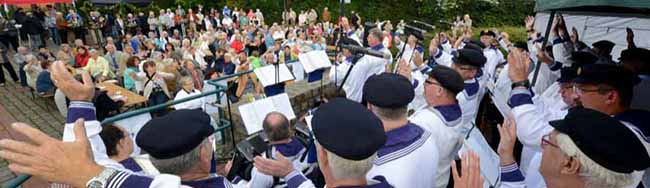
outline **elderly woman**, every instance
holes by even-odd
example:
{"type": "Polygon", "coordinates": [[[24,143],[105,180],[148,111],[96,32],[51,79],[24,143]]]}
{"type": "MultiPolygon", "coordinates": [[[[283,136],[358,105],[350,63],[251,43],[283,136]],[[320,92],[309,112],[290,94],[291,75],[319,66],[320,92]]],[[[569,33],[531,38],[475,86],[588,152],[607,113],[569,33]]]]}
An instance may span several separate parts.
{"type": "Polygon", "coordinates": [[[94,49],[90,49],[90,57],[87,64],[84,68],[84,70],[89,72],[91,76],[92,76],[98,80],[104,80],[109,78],[113,78],[116,76],[115,75],[111,69],[108,61],[103,57],[99,56],[98,52],[94,49]]]}
{"type": "MultiPolygon", "coordinates": [[[[174,99],[174,100],[178,100],[196,95],[200,95],[201,91],[194,88],[195,83],[194,79],[191,77],[183,77],[180,81],[182,87],[181,88],[176,95],[174,99]]],[[[196,109],[203,108],[204,103],[202,98],[198,98],[200,99],[195,99],[187,102],[174,105],[174,108],[178,110],[181,109],[196,109]]]]}
{"type": "Polygon", "coordinates": [[[75,65],[75,59],[71,48],[69,44],[62,44],[60,47],[62,48],[57,52],[56,57],[56,59],[67,63],[68,65],[73,66],[75,65]]]}
{"type": "MultiPolygon", "coordinates": [[[[146,61],[143,65],[144,72],[141,72],[137,75],[139,80],[144,80],[144,87],[143,96],[148,99],[148,105],[151,106],[164,103],[168,101],[171,97],[169,90],[167,88],[166,79],[172,79],[175,77],[173,74],[162,72],[156,71],[156,63],[153,61],[146,61]]],[[[167,113],[166,109],[160,109],[162,110],[155,111],[153,115],[163,115],[167,113]]]]}
{"type": "Polygon", "coordinates": [[[192,79],[194,83],[194,88],[201,90],[202,90],[202,81],[203,77],[204,77],[202,72],[194,63],[191,59],[185,59],[182,66],[179,71],[182,76],[192,78],[192,79]]]}
{"type": "Polygon", "coordinates": [[[25,56],[25,60],[26,64],[23,68],[23,69],[26,73],[26,77],[27,83],[30,88],[36,88],[36,81],[38,76],[42,70],[42,68],[39,60],[33,55],[29,54],[25,56]]]}

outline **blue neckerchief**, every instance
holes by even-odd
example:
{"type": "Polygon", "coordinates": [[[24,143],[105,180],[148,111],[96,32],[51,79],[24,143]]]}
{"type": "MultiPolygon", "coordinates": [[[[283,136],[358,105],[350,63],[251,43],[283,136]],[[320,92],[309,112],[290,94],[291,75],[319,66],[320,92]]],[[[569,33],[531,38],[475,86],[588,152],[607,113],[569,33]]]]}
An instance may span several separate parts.
{"type": "Polygon", "coordinates": [[[382,45],[381,43],[377,45],[371,47],[370,49],[379,51],[380,50],[384,49],[383,43],[382,45]]]}

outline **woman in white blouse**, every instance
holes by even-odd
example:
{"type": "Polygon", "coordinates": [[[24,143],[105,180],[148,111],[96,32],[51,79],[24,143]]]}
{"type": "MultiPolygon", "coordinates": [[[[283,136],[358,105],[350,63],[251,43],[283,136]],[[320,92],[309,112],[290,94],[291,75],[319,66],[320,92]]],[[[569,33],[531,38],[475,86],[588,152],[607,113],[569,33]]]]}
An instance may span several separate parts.
{"type": "MultiPolygon", "coordinates": [[[[196,95],[200,95],[201,91],[195,89],[193,79],[190,77],[183,77],[180,81],[182,87],[181,88],[176,95],[174,99],[175,101],[178,100],[196,95]]],[[[203,98],[198,98],[200,99],[196,99],[182,103],[174,105],[174,108],[178,110],[181,109],[198,109],[203,108],[203,104],[204,104],[203,98]]]]}

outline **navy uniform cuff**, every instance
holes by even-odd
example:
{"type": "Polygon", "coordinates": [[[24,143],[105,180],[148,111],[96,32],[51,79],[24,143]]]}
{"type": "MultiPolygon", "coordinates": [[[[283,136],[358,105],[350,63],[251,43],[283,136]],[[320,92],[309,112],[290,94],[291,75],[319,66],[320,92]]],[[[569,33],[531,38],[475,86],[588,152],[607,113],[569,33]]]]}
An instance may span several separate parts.
{"type": "Polygon", "coordinates": [[[520,182],[525,180],[525,178],[521,172],[516,162],[512,164],[504,166],[501,166],[501,177],[503,182],[520,182]]]}
{"type": "Polygon", "coordinates": [[[296,170],[293,171],[286,176],[284,178],[287,183],[287,187],[292,188],[296,188],[298,187],[308,179],[303,175],[303,174],[296,170]]]}
{"type": "Polygon", "coordinates": [[[555,39],[554,39],[552,43],[554,45],[563,43],[565,41],[561,38],[559,37],[555,39]]]}
{"type": "Polygon", "coordinates": [[[436,59],[441,57],[442,55],[442,50],[440,49],[438,49],[436,55],[434,56],[436,59]]]}
{"type": "Polygon", "coordinates": [[[149,187],[153,181],[153,178],[144,176],[133,175],[129,173],[125,172],[121,171],[123,172],[119,172],[109,179],[106,183],[105,187],[107,188],[138,187],[149,187]]]}
{"type": "Polygon", "coordinates": [[[557,61],[553,61],[553,65],[552,63],[549,68],[552,71],[556,71],[560,69],[561,69],[562,65],[562,63],[557,61]]]}
{"type": "Polygon", "coordinates": [[[67,116],[66,123],[74,123],[77,119],[82,118],[86,121],[93,121],[97,120],[96,115],[96,110],[93,103],[84,101],[71,101],[69,106],[68,108],[68,112],[67,116]]]}
{"type": "Polygon", "coordinates": [[[522,88],[515,88],[511,91],[511,95],[509,101],[509,106],[512,108],[527,104],[533,104],[532,98],[532,94],[530,90],[522,88]]]}

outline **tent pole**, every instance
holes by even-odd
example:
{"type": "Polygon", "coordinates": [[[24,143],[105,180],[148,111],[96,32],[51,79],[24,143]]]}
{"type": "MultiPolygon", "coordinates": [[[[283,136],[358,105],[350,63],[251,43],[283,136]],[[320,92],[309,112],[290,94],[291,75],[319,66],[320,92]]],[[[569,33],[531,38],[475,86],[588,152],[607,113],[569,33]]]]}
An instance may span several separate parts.
{"type": "MultiPolygon", "coordinates": [[[[549,40],[549,36],[551,31],[551,29],[555,16],[556,12],[554,9],[552,12],[551,10],[550,16],[548,21],[542,46],[542,50],[544,50],[549,40]]],[[[542,63],[541,60],[538,60],[535,66],[535,70],[532,82],[531,83],[531,89],[534,85],[535,86],[537,80],[541,66],[542,63]]]]}

